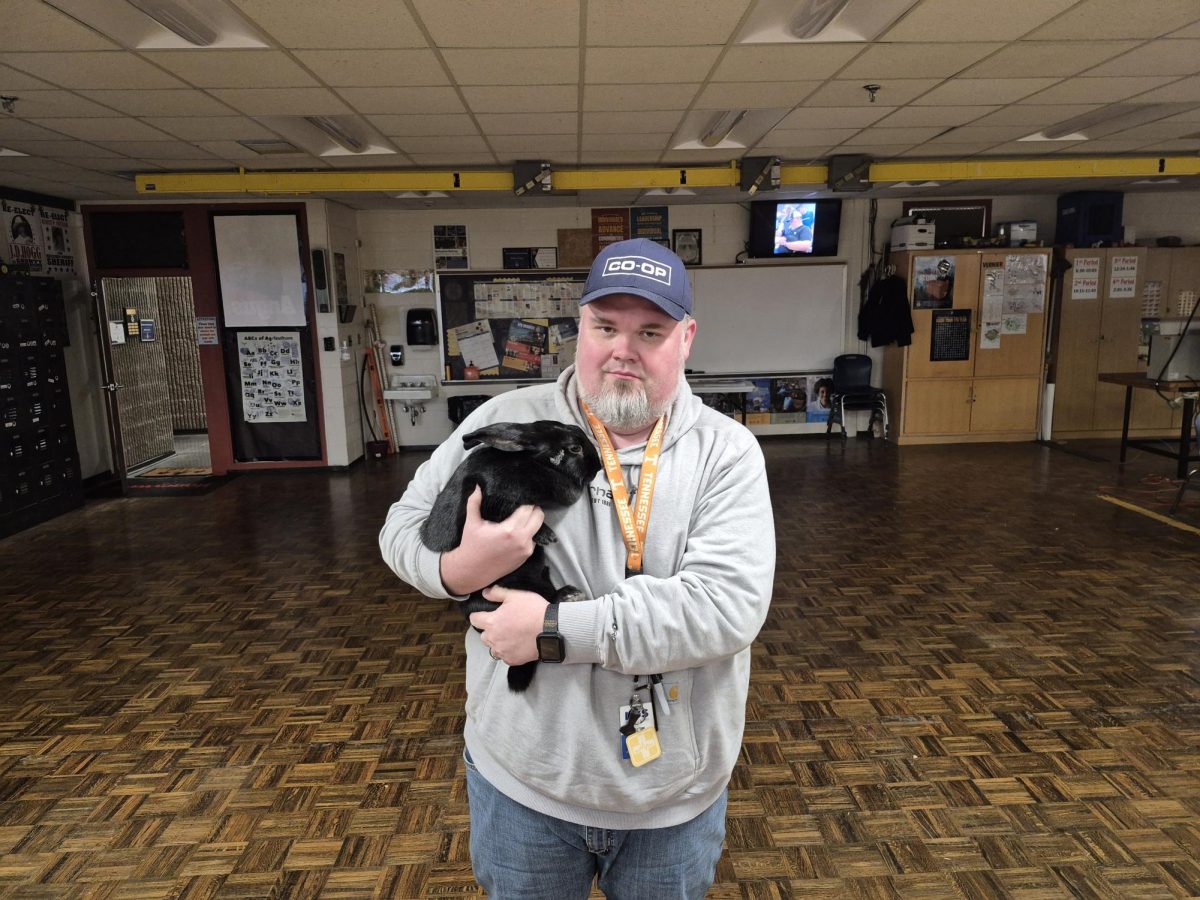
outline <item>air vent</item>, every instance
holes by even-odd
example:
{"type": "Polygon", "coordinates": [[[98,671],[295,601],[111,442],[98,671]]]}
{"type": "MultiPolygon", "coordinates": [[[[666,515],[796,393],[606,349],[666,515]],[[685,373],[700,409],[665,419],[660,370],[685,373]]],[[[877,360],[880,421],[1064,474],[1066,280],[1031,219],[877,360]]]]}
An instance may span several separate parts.
{"type": "Polygon", "coordinates": [[[253,139],[237,141],[239,144],[260,155],[285,155],[302,153],[297,147],[287,141],[278,139],[253,139]]]}

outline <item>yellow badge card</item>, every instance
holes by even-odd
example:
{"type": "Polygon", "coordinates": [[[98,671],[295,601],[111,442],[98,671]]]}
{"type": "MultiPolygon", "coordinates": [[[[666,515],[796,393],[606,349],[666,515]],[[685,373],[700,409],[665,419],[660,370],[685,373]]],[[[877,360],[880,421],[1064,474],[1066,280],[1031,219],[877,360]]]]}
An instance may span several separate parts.
{"type": "Polygon", "coordinates": [[[634,767],[639,767],[661,756],[661,749],[655,728],[651,726],[626,737],[626,743],[631,762],[634,767]]]}

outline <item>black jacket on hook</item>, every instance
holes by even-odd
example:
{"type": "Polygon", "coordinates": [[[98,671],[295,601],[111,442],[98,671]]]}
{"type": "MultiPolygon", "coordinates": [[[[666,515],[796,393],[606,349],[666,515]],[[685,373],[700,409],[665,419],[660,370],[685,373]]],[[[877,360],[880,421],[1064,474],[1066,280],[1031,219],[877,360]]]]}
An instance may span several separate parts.
{"type": "Polygon", "coordinates": [[[908,301],[907,287],[903,278],[895,275],[882,279],[872,286],[860,310],[858,320],[858,338],[863,341],[870,340],[872,348],[895,343],[899,346],[909,346],[914,328],[908,301]]]}

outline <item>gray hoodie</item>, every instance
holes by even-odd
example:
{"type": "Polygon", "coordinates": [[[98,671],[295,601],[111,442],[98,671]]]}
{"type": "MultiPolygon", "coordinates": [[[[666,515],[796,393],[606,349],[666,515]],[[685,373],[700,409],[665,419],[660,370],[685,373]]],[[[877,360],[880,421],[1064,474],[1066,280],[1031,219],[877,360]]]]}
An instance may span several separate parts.
{"type": "MultiPolygon", "coordinates": [[[[589,599],[560,605],[559,627],[567,646],[564,664],[540,664],[532,685],[523,695],[508,691],[505,665],[492,660],[473,628],[466,631],[466,744],[475,766],[498,790],[531,809],[585,826],[617,829],[665,827],[691,820],[718,798],[728,781],[741,746],[750,669],[750,646],[766,616],[773,582],[775,550],[773,519],[761,450],[751,432],[702,404],[683,383],[670,412],[651,509],[642,574],[625,578],[626,552],[604,471],[597,474],[588,496],[567,509],[547,511],[546,521],[559,538],[545,549],[554,584],[575,584],[589,599]],[[658,710],[657,726],[663,756],[636,769],[622,756],[620,707],[629,704],[635,675],[663,674],[670,715],[658,710]]],[[[465,455],[461,435],[495,422],[552,419],[576,424],[592,435],[579,408],[573,366],[555,383],[503,393],[473,412],[418,470],[401,499],[391,507],[379,539],[387,565],[427,597],[450,598],[438,574],[440,554],[423,547],[417,533],[437,494],[465,455]]],[[[618,451],[630,493],[635,496],[644,445],[618,451]]]]}

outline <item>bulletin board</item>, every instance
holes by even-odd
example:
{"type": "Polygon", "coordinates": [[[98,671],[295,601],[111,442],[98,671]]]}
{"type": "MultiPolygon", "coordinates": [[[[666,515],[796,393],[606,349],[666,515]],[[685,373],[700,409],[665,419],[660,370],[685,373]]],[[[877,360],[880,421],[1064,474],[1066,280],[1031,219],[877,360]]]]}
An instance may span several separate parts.
{"type": "Polygon", "coordinates": [[[557,270],[553,272],[504,270],[500,271],[442,272],[437,276],[442,335],[444,381],[464,381],[469,365],[479,370],[479,380],[498,381],[552,380],[574,360],[579,321],[579,300],[588,271],[557,270]]]}

